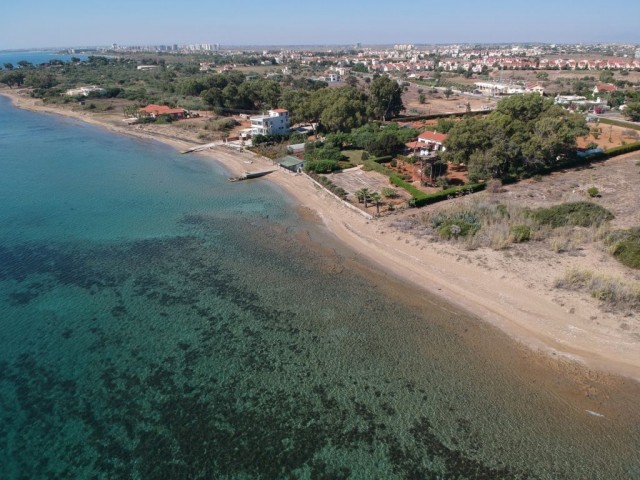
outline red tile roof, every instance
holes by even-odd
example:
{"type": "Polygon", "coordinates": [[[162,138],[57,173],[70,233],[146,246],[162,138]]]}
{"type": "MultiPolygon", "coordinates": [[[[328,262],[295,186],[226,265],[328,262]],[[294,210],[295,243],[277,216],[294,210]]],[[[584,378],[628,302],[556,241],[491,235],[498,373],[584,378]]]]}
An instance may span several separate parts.
{"type": "Polygon", "coordinates": [[[435,132],[424,132],[419,135],[418,139],[420,140],[424,140],[432,142],[436,142],[441,143],[445,141],[448,136],[448,135],[435,132]]]}
{"type": "Polygon", "coordinates": [[[598,85],[595,87],[599,90],[597,91],[617,91],[617,87],[614,85],[610,84],[606,84],[604,85],[598,85]]]}
{"type": "Polygon", "coordinates": [[[140,111],[151,115],[160,115],[169,114],[167,115],[176,114],[184,114],[186,110],[178,108],[171,108],[167,106],[161,105],[150,104],[145,107],[141,108],[140,107],[140,111]]]}
{"type": "Polygon", "coordinates": [[[287,109],[277,108],[276,109],[272,109],[272,111],[280,113],[285,113],[289,111],[287,109]]]}

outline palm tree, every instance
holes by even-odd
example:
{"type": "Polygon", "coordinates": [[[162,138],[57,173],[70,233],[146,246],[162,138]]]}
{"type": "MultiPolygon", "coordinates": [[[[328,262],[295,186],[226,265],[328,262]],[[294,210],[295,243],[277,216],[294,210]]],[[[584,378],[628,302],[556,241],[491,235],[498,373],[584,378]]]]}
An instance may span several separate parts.
{"type": "Polygon", "coordinates": [[[371,201],[375,203],[376,207],[376,215],[379,216],[380,212],[380,204],[382,200],[381,194],[377,192],[373,192],[369,195],[371,200],[371,201]]]}
{"type": "Polygon", "coordinates": [[[356,192],[356,197],[358,198],[359,202],[364,202],[364,207],[366,210],[368,201],[371,195],[371,194],[368,189],[369,188],[362,188],[356,192]]]}

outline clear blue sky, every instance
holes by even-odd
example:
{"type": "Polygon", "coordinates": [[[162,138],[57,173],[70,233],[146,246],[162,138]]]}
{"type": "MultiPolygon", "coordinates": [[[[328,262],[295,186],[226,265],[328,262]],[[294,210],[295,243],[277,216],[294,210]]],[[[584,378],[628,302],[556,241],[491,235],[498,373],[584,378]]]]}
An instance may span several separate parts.
{"type": "Polygon", "coordinates": [[[121,44],[152,44],[219,43],[223,45],[249,45],[387,43],[426,43],[517,42],[534,41],[550,43],[607,42],[640,43],[640,1],[636,0],[554,0],[517,0],[451,1],[407,0],[403,1],[375,0],[259,0],[219,0],[213,1],[171,0],[9,0],[0,9],[0,49],[121,44]]]}

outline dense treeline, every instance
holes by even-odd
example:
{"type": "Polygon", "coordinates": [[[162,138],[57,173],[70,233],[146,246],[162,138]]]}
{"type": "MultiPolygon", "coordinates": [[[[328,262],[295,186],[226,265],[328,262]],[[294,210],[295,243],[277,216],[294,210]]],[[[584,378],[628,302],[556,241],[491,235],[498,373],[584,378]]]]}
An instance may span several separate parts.
{"type": "Polygon", "coordinates": [[[396,81],[384,76],[375,78],[366,88],[350,85],[339,88],[329,88],[326,82],[281,75],[266,78],[233,70],[222,73],[201,72],[198,64],[166,63],[162,60],[153,62],[157,69],[141,71],[137,69],[138,62],[134,60],[92,56],[86,61],[34,66],[25,62],[16,69],[6,67],[0,75],[0,81],[12,87],[25,85],[35,88],[34,95],[52,102],[69,102],[77,99],[61,95],[65,90],[82,85],[95,85],[106,89],[102,96],[124,98],[141,104],[156,103],[193,109],[211,109],[219,113],[230,111],[261,111],[277,107],[289,109],[293,123],[307,122],[317,124],[321,131],[331,132],[346,131],[362,126],[372,119],[384,120],[398,115],[403,108],[401,97],[402,89],[396,81]]]}
{"type": "Polygon", "coordinates": [[[449,136],[445,142],[446,151],[442,153],[442,158],[455,164],[466,163],[471,181],[482,179],[518,177],[535,173],[572,154],[576,148],[576,138],[589,134],[584,115],[569,112],[537,94],[510,96],[500,101],[496,109],[485,118],[469,117],[457,123],[449,132],[449,136]]]}

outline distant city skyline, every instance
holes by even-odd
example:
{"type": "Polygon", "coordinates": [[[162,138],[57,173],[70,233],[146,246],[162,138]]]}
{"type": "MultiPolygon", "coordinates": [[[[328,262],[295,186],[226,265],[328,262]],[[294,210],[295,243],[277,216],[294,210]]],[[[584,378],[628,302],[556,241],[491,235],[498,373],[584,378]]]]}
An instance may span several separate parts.
{"type": "Polygon", "coordinates": [[[640,37],[637,21],[640,16],[640,2],[627,0],[606,2],[586,0],[578,4],[564,0],[510,1],[488,0],[482,3],[465,1],[433,4],[412,0],[397,4],[376,0],[347,2],[334,0],[304,4],[291,0],[272,2],[248,0],[241,4],[230,2],[211,4],[186,0],[180,2],[164,0],[112,1],[107,3],[91,1],[65,0],[56,2],[36,0],[29,2],[12,2],[3,6],[0,21],[0,50],[32,48],[119,45],[188,44],[205,43],[228,45],[329,45],[414,43],[419,44],[452,43],[640,43],[640,37]]]}

